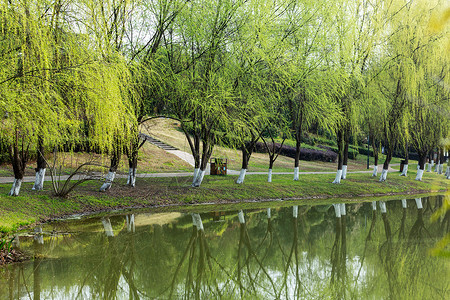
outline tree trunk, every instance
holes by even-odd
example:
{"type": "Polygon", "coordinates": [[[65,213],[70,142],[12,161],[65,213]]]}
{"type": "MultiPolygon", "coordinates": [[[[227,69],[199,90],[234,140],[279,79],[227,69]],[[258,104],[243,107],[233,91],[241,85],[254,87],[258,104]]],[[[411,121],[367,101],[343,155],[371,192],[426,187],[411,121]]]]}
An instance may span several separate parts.
{"type": "Polygon", "coordinates": [[[427,153],[425,152],[418,151],[419,157],[418,168],[415,180],[421,181],[422,179],[425,168],[425,164],[427,156],[427,153]]]}
{"type": "Polygon", "coordinates": [[[440,160],[440,149],[438,148],[436,156],[435,164],[435,168],[434,172],[438,172],[439,168],[440,160]]]}
{"type": "Polygon", "coordinates": [[[378,150],[376,142],[374,138],[372,138],[371,141],[373,150],[374,162],[374,169],[372,175],[372,177],[376,177],[377,176],[378,164],[378,150]]]}
{"type": "Polygon", "coordinates": [[[46,163],[44,155],[43,139],[40,135],[38,138],[38,145],[36,153],[37,157],[37,166],[35,170],[36,174],[35,182],[32,188],[32,190],[42,190],[44,182],[46,169],[46,163]]]}
{"type": "Polygon", "coordinates": [[[202,142],[203,144],[202,155],[200,163],[200,169],[197,176],[194,180],[191,186],[194,187],[199,187],[201,184],[203,180],[206,171],[207,165],[212,153],[214,145],[213,143],[214,139],[214,136],[210,136],[207,140],[203,140],[202,142]]]}
{"type": "Polygon", "coordinates": [[[251,156],[254,150],[255,145],[259,137],[253,136],[252,135],[252,140],[248,143],[244,143],[241,150],[242,150],[242,165],[241,169],[240,174],[236,182],[237,184],[241,184],[244,182],[247,169],[248,169],[248,164],[251,156]]]}
{"type": "Polygon", "coordinates": [[[118,148],[114,149],[111,156],[110,165],[109,171],[105,178],[105,182],[103,184],[100,188],[101,193],[110,189],[114,180],[118,166],[119,166],[121,155],[120,147],[116,147],[118,148]]]}
{"type": "Polygon", "coordinates": [[[443,174],[443,170],[445,159],[444,152],[444,148],[441,148],[440,151],[439,165],[438,174],[443,174]]]}
{"type": "Polygon", "coordinates": [[[343,157],[342,174],[341,179],[346,179],[347,171],[348,157],[349,143],[350,133],[348,129],[346,129],[344,135],[344,148],[343,157]]]}
{"type": "Polygon", "coordinates": [[[296,181],[300,180],[299,179],[299,165],[300,155],[301,143],[300,138],[297,134],[296,137],[296,151],[294,161],[294,176],[293,180],[296,181]]]}
{"type": "Polygon", "coordinates": [[[338,168],[335,179],[332,183],[339,184],[342,176],[342,172],[344,153],[344,148],[343,131],[341,130],[339,130],[337,134],[338,152],[338,168]]]}
{"type": "Polygon", "coordinates": [[[405,151],[405,160],[404,160],[405,162],[402,173],[401,172],[400,176],[404,176],[406,177],[407,175],[409,159],[409,151],[408,142],[406,142],[405,151]]]}
{"type": "Polygon", "coordinates": [[[11,189],[8,195],[11,196],[18,196],[19,194],[24,175],[24,171],[29,157],[29,147],[24,148],[24,139],[22,138],[20,151],[18,146],[19,138],[19,134],[16,129],[16,138],[14,144],[10,146],[9,151],[14,173],[14,181],[11,189]]]}
{"type": "Polygon", "coordinates": [[[386,158],[383,164],[383,168],[382,173],[380,177],[380,182],[386,181],[388,171],[389,167],[389,164],[392,158],[393,153],[393,149],[390,147],[385,147],[385,149],[387,148],[386,158]]]}

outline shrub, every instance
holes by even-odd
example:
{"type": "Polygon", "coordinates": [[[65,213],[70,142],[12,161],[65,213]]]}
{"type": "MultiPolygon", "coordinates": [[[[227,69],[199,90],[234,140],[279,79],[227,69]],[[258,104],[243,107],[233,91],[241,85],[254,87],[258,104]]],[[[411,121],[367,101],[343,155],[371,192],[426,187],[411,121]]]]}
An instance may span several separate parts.
{"type": "MultiPolygon", "coordinates": [[[[306,161],[318,161],[331,162],[335,162],[337,158],[337,154],[327,147],[319,146],[319,147],[325,149],[323,150],[309,149],[301,148],[300,153],[300,159],[306,161]]],[[[294,146],[283,145],[280,151],[280,154],[288,157],[295,158],[296,151],[294,146]]],[[[264,153],[268,152],[263,142],[257,142],[255,146],[255,152],[264,153]]],[[[279,151],[281,144],[275,142],[275,151],[279,151]]],[[[272,147],[272,143],[268,143],[269,147],[272,147]]]]}

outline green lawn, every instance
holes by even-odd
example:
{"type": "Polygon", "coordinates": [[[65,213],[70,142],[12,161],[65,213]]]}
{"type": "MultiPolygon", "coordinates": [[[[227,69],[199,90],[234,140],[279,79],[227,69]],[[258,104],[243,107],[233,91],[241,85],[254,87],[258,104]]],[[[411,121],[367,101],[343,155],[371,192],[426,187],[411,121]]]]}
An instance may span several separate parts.
{"type": "Polygon", "coordinates": [[[300,181],[294,182],[291,175],[274,175],[272,183],[267,183],[265,175],[248,175],[243,185],[234,184],[237,176],[206,176],[204,182],[200,188],[190,188],[192,178],[188,177],[166,178],[138,178],[134,189],[125,185],[125,179],[118,179],[108,193],[98,193],[100,182],[89,182],[82,185],[67,199],[54,198],[49,190],[50,184],[46,183],[46,190],[41,192],[31,191],[32,183],[24,183],[19,197],[10,197],[6,196],[10,188],[9,184],[0,184],[0,232],[6,233],[17,230],[20,226],[51,219],[57,216],[62,216],[75,213],[137,207],[147,207],[172,204],[178,205],[204,203],[239,203],[243,201],[261,201],[269,199],[281,199],[285,200],[302,199],[309,201],[323,201],[327,198],[349,198],[369,196],[447,191],[449,182],[444,176],[433,173],[425,173],[422,182],[415,181],[413,176],[401,177],[396,173],[392,173],[387,176],[387,181],[382,183],[368,174],[349,174],[348,179],[337,185],[331,183],[335,175],[300,175],[300,181]]]}

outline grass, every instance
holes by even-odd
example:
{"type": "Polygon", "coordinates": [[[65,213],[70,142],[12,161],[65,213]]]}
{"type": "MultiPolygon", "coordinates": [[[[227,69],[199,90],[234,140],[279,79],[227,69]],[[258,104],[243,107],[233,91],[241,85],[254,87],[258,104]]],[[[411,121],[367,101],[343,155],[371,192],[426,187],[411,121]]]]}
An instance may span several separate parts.
{"type": "MultiPolygon", "coordinates": [[[[241,203],[247,201],[253,202],[271,199],[282,199],[286,201],[294,199],[301,199],[311,201],[338,201],[330,199],[344,198],[351,199],[357,197],[374,196],[444,191],[448,190],[448,181],[443,176],[432,173],[426,173],[422,182],[415,181],[413,177],[400,177],[397,172],[389,174],[387,182],[380,183],[377,178],[373,178],[367,173],[361,174],[349,174],[349,178],[339,185],[331,184],[334,175],[324,175],[314,174],[301,176],[299,181],[294,182],[291,175],[274,175],[273,183],[266,183],[266,175],[248,175],[244,184],[240,185],[235,184],[236,176],[206,176],[204,182],[200,188],[190,188],[191,177],[159,178],[138,178],[135,189],[125,185],[125,179],[118,179],[108,193],[98,193],[100,182],[86,182],[67,199],[54,198],[49,190],[38,192],[31,191],[32,183],[24,183],[19,197],[10,197],[6,196],[11,185],[0,184],[0,232],[9,233],[18,229],[22,226],[51,219],[56,217],[83,212],[96,212],[104,210],[160,206],[165,205],[177,205],[211,203],[219,204],[226,203],[241,203]]],[[[46,183],[47,190],[50,183],[46,183]]]]}

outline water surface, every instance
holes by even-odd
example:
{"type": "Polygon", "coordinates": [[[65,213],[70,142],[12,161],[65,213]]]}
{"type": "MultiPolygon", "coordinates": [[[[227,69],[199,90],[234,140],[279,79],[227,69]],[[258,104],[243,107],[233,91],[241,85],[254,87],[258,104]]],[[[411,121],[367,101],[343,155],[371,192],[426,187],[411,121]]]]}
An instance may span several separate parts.
{"type": "Polygon", "coordinates": [[[430,251],[449,232],[450,220],[449,212],[438,214],[445,200],[441,195],[433,197],[403,200],[305,206],[200,213],[141,213],[84,218],[50,223],[17,237],[18,247],[36,257],[32,261],[0,268],[0,299],[237,299],[450,299],[449,258],[430,255],[430,251]],[[434,213],[438,216],[434,223],[430,219],[434,213]]]}

